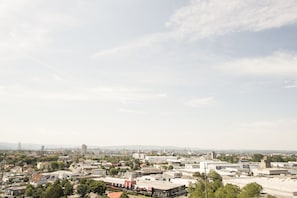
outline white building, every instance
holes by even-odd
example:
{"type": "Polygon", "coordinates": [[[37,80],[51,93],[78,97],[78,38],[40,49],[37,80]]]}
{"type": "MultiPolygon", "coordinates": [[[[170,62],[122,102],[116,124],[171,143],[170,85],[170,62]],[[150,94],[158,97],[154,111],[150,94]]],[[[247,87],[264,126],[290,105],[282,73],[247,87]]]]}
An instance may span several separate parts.
{"type": "Polygon", "coordinates": [[[278,178],[258,177],[239,177],[241,178],[236,178],[224,179],[223,181],[225,184],[228,183],[236,185],[240,187],[242,187],[248,184],[249,183],[255,182],[259,184],[263,187],[263,192],[266,193],[273,195],[277,197],[288,198],[297,197],[297,181],[296,179],[282,178],[278,178]]]}
{"type": "Polygon", "coordinates": [[[150,163],[166,163],[171,160],[178,160],[178,157],[176,156],[146,156],[145,159],[147,161],[150,163]]]}

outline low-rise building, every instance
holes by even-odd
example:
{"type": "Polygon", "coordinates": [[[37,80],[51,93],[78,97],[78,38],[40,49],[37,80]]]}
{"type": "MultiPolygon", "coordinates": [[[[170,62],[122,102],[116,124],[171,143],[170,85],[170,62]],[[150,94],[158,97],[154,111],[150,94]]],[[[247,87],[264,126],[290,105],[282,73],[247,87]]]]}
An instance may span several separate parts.
{"type": "Polygon", "coordinates": [[[279,178],[273,177],[275,178],[267,177],[238,177],[236,178],[224,178],[223,182],[226,184],[227,183],[233,184],[242,187],[248,184],[249,183],[255,182],[259,184],[263,187],[263,192],[266,193],[273,195],[277,197],[288,198],[296,197],[297,195],[297,179],[293,179],[282,177],[284,178],[279,178]]]}
{"type": "Polygon", "coordinates": [[[151,181],[139,180],[141,181],[137,181],[135,187],[137,189],[145,190],[149,192],[150,192],[152,197],[167,198],[167,197],[170,198],[177,197],[182,195],[186,195],[187,193],[185,185],[175,184],[170,182],[162,181],[151,181]]]}

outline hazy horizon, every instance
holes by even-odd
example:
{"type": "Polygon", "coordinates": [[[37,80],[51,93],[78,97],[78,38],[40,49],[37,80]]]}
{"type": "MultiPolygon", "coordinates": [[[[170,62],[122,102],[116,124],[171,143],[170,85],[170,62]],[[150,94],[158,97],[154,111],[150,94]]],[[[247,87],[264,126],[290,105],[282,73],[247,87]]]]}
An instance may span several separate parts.
{"type": "MultiPolygon", "coordinates": [[[[134,144],[136,145],[130,144],[132,145],[108,145],[104,146],[96,145],[86,145],[88,151],[97,150],[97,149],[102,150],[120,150],[122,151],[123,149],[131,151],[133,150],[143,152],[151,150],[166,151],[171,151],[175,150],[180,151],[188,150],[186,151],[207,152],[213,151],[216,152],[233,152],[235,153],[239,152],[256,153],[269,153],[280,152],[285,153],[289,152],[290,154],[297,153],[297,150],[289,150],[283,149],[285,150],[273,149],[236,149],[232,148],[228,149],[228,148],[223,149],[211,148],[205,148],[181,146],[167,145],[140,145],[134,144]]],[[[32,150],[36,151],[41,150],[42,146],[44,150],[58,149],[56,150],[63,149],[74,149],[81,150],[83,144],[80,145],[76,144],[48,144],[28,143],[16,142],[18,143],[8,142],[0,142],[0,150],[15,150],[28,151],[32,150]]]]}
{"type": "Polygon", "coordinates": [[[226,1],[214,0],[146,0],[133,0],[119,1],[111,0],[89,1],[78,0],[74,1],[17,0],[0,2],[0,125],[1,141],[46,144],[82,144],[103,146],[114,145],[156,145],[221,149],[297,150],[297,44],[297,0],[271,0],[260,2],[256,0],[241,1],[233,0],[226,1]]]}

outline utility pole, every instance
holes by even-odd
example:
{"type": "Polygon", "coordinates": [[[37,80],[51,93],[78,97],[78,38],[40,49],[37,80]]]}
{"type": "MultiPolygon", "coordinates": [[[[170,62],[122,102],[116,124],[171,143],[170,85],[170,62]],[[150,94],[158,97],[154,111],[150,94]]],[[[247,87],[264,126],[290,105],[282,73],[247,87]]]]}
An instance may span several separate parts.
{"type": "Polygon", "coordinates": [[[207,179],[206,168],[206,164],[204,161],[204,165],[205,179],[205,198],[208,198],[208,194],[207,185],[207,179]]]}

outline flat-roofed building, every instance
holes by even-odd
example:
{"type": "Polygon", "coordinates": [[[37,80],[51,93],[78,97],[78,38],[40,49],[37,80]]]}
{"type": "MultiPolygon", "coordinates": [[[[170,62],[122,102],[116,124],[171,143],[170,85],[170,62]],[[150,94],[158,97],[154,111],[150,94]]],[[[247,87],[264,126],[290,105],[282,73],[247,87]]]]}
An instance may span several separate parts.
{"type": "Polygon", "coordinates": [[[288,169],[274,168],[266,168],[262,169],[252,169],[252,173],[253,171],[254,176],[261,175],[280,175],[284,174],[285,175],[289,173],[288,169]]]}
{"type": "Polygon", "coordinates": [[[285,198],[289,198],[296,197],[297,195],[297,179],[284,178],[280,178],[260,177],[240,177],[238,178],[224,178],[223,180],[224,184],[228,183],[236,185],[240,187],[242,187],[248,184],[249,183],[255,182],[259,184],[263,187],[263,192],[266,193],[273,195],[277,197],[285,198]]]}
{"type": "Polygon", "coordinates": [[[185,185],[170,183],[172,182],[160,181],[156,181],[158,180],[152,181],[138,180],[140,181],[136,181],[136,183],[135,188],[138,189],[146,190],[149,192],[151,192],[151,196],[153,197],[166,198],[168,197],[172,198],[177,197],[182,195],[186,195],[187,193],[185,185]]]}

